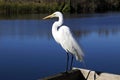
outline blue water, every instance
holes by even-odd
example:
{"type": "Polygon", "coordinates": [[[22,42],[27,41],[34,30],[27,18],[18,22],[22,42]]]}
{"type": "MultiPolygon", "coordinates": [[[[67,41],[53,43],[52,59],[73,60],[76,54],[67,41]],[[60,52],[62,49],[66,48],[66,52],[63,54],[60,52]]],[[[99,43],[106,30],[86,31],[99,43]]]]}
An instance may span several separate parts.
{"type": "MultiPolygon", "coordinates": [[[[59,73],[59,72],[63,72],[65,71],[66,61],[66,56],[65,52],[61,47],[61,46],[56,43],[53,38],[51,32],[51,28],[52,24],[56,19],[49,20],[35,19],[19,19],[15,18],[17,19],[1,19],[0,22],[0,80],[34,80],[59,73]]],[[[82,63],[79,62],[74,59],[74,63],[73,66],[76,67],[84,68],[93,70],[106,72],[120,74],[120,22],[120,15],[119,13],[115,14],[111,14],[103,14],[97,15],[95,14],[91,16],[65,18],[64,23],[66,25],[70,26],[71,29],[75,37],[78,41],[84,52],[85,56],[84,60],[85,60],[86,67],[84,67],[82,63]]]]}

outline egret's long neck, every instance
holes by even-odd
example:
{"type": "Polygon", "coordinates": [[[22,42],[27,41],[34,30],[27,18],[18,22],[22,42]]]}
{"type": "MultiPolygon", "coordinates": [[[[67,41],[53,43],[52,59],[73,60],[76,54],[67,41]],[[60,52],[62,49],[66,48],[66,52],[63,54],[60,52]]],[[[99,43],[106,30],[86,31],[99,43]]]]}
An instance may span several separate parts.
{"type": "Polygon", "coordinates": [[[60,16],[59,14],[58,21],[54,22],[52,26],[52,32],[53,30],[57,31],[59,27],[63,24],[63,15],[61,14],[60,16]]]}
{"type": "Polygon", "coordinates": [[[57,42],[59,43],[59,37],[58,32],[59,34],[59,28],[63,23],[63,18],[62,14],[60,15],[59,15],[58,19],[59,17],[58,21],[54,22],[52,26],[52,34],[54,38],[56,41],[57,42]]]}

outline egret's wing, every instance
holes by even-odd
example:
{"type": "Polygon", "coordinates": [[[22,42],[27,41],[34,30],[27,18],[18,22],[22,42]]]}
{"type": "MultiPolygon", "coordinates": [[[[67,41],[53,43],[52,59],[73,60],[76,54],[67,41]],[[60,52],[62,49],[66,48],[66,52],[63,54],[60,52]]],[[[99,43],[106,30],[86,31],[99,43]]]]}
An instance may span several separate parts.
{"type": "Polygon", "coordinates": [[[59,41],[61,45],[66,51],[71,53],[75,55],[77,60],[78,60],[82,61],[83,59],[83,54],[82,50],[74,38],[70,30],[67,26],[62,26],[61,28],[60,26],[58,33],[59,31],[60,36],[59,34],[59,41]]]}

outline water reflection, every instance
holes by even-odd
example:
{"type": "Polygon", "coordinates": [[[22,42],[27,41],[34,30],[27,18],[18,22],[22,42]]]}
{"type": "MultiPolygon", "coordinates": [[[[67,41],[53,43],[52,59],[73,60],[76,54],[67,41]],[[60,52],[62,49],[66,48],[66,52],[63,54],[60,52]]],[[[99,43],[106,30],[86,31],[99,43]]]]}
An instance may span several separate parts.
{"type": "MultiPolygon", "coordinates": [[[[10,36],[10,37],[14,37],[14,38],[17,37],[17,38],[25,38],[25,37],[40,38],[40,37],[47,37],[50,38],[52,35],[51,35],[51,27],[54,20],[51,20],[51,21],[42,21],[42,20],[2,20],[0,21],[0,37],[10,36]]],[[[89,36],[89,34],[90,34],[94,32],[100,36],[100,35],[108,36],[112,34],[113,35],[119,33],[120,32],[120,24],[117,24],[120,23],[119,21],[116,25],[116,22],[114,22],[111,24],[111,22],[109,22],[109,25],[103,24],[102,26],[101,23],[93,23],[91,24],[89,23],[89,24],[85,22],[84,23],[83,22],[80,22],[80,24],[78,24],[77,22],[81,21],[81,19],[79,20],[78,19],[74,19],[74,21],[73,24],[69,24],[69,23],[72,23],[68,20],[66,18],[65,23],[66,23],[66,25],[70,26],[70,27],[73,33],[76,37],[81,37],[81,36],[84,36],[85,37],[85,36],[89,36]],[[88,24],[88,25],[83,25],[83,24],[88,24]],[[81,23],[83,23],[82,26],[81,23]],[[76,23],[77,23],[77,26],[76,23]],[[75,25],[74,25],[75,24],[75,25]]],[[[93,21],[94,22],[94,20],[93,21]]],[[[100,20],[101,21],[101,20],[100,20]]],[[[107,23],[107,22],[106,22],[107,23]]]]}
{"type": "Polygon", "coordinates": [[[5,21],[7,20],[3,21],[0,21],[1,22],[0,25],[0,37],[10,36],[11,37],[23,38],[27,37],[36,38],[37,37],[38,38],[43,36],[48,37],[50,36],[50,28],[49,28],[45,25],[44,27],[43,24],[47,24],[45,22],[37,20],[11,20],[5,21]]]}

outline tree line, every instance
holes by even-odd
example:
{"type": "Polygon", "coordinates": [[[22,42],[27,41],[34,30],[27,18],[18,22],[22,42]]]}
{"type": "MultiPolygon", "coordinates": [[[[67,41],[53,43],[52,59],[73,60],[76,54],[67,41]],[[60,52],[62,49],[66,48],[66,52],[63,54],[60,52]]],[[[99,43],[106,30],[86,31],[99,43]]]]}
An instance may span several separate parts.
{"type": "Polygon", "coordinates": [[[115,11],[120,11],[120,0],[0,0],[0,14],[5,14],[3,13],[10,14],[20,14],[35,13],[50,13],[56,11],[61,11],[65,13],[98,13],[102,12],[115,11]]]}

